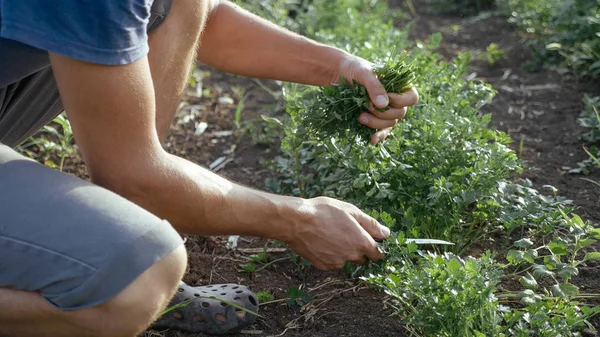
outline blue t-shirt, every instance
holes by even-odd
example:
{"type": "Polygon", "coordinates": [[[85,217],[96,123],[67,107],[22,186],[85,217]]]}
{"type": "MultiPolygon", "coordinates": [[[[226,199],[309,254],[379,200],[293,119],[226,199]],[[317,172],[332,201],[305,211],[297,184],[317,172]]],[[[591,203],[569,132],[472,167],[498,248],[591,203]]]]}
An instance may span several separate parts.
{"type": "Polygon", "coordinates": [[[150,16],[150,11],[153,0],[0,0],[0,88],[27,76],[49,65],[48,51],[83,61],[100,64],[117,65],[130,63],[145,56],[148,51],[147,34],[146,29],[150,16]]]}

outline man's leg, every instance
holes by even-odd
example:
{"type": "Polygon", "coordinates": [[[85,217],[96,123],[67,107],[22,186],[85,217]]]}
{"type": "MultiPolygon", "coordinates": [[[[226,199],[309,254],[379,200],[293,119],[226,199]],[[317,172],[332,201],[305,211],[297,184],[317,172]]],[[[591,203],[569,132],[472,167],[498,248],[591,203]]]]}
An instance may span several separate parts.
{"type": "Polygon", "coordinates": [[[51,336],[55,337],[68,336],[82,336],[133,337],[145,330],[152,321],[159,315],[173,295],[185,269],[186,253],[185,246],[181,246],[148,269],[126,288],[113,298],[104,304],[95,307],[71,311],[62,311],[53,306],[37,292],[0,288],[0,336],[14,337],[25,336],[51,336]]]}
{"type": "Polygon", "coordinates": [[[100,187],[56,171],[21,156],[6,146],[0,144],[0,336],[134,336],[148,326],[159,314],[172,297],[186,268],[186,254],[181,238],[170,225],[130,202],[100,187]]]}

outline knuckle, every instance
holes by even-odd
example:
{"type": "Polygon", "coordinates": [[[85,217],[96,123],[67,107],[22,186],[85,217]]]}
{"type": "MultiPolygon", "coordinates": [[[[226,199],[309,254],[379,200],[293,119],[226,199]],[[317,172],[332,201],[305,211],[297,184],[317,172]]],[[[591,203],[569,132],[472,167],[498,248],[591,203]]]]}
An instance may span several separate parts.
{"type": "Polygon", "coordinates": [[[362,242],[358,247],[360,252],[367,252],[373,249],[373,247],[367,242],[362,242]]]}
{"type": "Polygon", "coordinates": [[[413,105],[417,103],[418,103],[420,98],[418,92],[414,89],[411,90],[411,96],[410,94],[411,100],[411,104],[409,105],[413,105]]]}

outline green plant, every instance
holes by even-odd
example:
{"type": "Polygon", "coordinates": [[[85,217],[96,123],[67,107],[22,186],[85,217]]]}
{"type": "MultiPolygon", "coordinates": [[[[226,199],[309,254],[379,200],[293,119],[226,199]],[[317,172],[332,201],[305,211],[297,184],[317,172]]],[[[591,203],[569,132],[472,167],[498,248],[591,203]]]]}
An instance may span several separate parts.
{"type": "Polygon", "coordinates": [[[486,60],[489,64],[493,66],[494,65],[498,62],[504,59],[505,55],[505,52],[495,43],[490,43],[486,48],[486,52],[483,53],[479,56],[483,59],[486,60]]]}
{"type": "MultiPolygon", "coordinates": [[[[580,294],[578,288],[569,282],[573,277],[578,275],[578,267],[589,261],[600,260],[600,252],[589,252],[583,256],[580,252],[596,243],[600,237],[600,229],[586,223],[577,215],[569,216],[562,211],[563,224],[551,235],[549,240],[542,238],[542,244],[535,247],[534,240],[526,237],[515,242],[514,246],[519,249],[509,251],[507,255],[508,262],[514,266],[525,267],[518,270],[511,275],[522,275],[519,282],[530,289],[539,289],[536,279],[547,278],[552,279],[551,283],[546,282],[543,290],[545,294],[552,294],[557,297],[576,297],[580,294]]],[[[533,299],[522,297],[521,301],[526,303],[533,299]]]]}
{"type": "MultiPolygon", "coordinates": [[[[282,122],[276,118],[264,115],[263,114],[260,118],[247,119],[242,125],[242,129],[246,135],[250,137],[255,143],[263,146],[278,145],[283,136],[282,122]]],[[[279,118],[286,118],[284,116],[279,118]]]]}
{"type": "Polygon", "coordinates": [[[578,119],[578,123],[583,127],[592,129],[582,135],[581,139],[586,142],[593,143],[600,142],[600,114],[597,112],[600,107],[600,96],[593,97],[588,95],[584,95],[584,100],[585,107],[581,114],[580,118],[578,119]]]}
{"type": "Polygon", "coordinates": [[[258,265],[265,265],[270,262],[267,253],[267,246],[264,246],[262,252],[252,255],[248,257],[243,257],[250,261],[246,263],[239,265],[241,271],[251,273],[258,271],[258,265]]]}
{"type": "Polygon", "coordinates": [[[300,286],[292,286],[288,289],[286,303],[290,306],[304,306],[312,301],[312,297],[309,293],[304,290],[304,287],[300,286]]]}
{"type": "Polygon", "coordinates": [[[577,167],[569,170],[569,173],[589,175],[596,169],[600,166],[600,164],[595,158],[600,155],[600,150],[596,146],[592,146],[589,150],[584,147],[584,151],[588,154],[588,158],[581,161],[577,163],[577,167]]]}
{"type": "Polygon", "coordinates": [[[267,291],[258,291],[256,294],[259,301],[259,303],[264,303],[272,301],[275,299],[274,295],[267,291]]]}
{"type": "Polygon", "coordinates": [[[519,249],[509,251],[507,255],[508,264],[497,263],[488,251],[478,258],[461,258],[449,253],[440,255],[429,252],[419,251],[416,245],[407,243],[403,234],[386,240],[388,256],[385,260],[357,269],[363,275],[362,279],[381,288],[394,299],[396,313],[408,326],[409,331],[415,336],[580,336],[580,332],[591,327],[588,319],[600,313],[600,308],[584,306],[576,299],[599,298],[599,294],[580,294],[578,288],[569,281],[578,274],[578,266],[600,258],[600,252],[590,252],[581,256],[580,251],[589,248],[600,236],[600,230],[582,221],[575,215],[570,217],[563,213],[564,225],[561,234],[555,236],[547,243],[535,248],[534,240],[526,238],[515,241],[514,246],[519,249]],[[518,279],[522,288],[518,290],[501,290],[498,286],[503,279],[518,279]],[[549,283],[544,279],[551,279],[555,282],[549,283]],[[521,305],[515,305],[514,300],[518,300],[521,305]]]}
{"type": "Polygon", "coordinates": [[[580,336],[579,332],[587,328],[592,328],[589,319],[600,313],[600,307],[588,307],[579,303],[578,299],[600,298],[600,294],[581,294],[579,288],[570,281],[579,274],[579,266],[600,260],[600,253],[587,250],[600,239],[600,229],[582,221],[577,215],[570,216],[563,212],[561,217],[565,220],[562,226],[558,227],[556,233],[538,240],[526,237],[515,242],[516,249],[509,251],[506,257],[509,264],[517,268],[506,277],[518,278],[519,282],[525,289],[521,291],[499,295],[502,298],[517,298],[525,307],[507,312],[505,318],[512,336],[580,336]],[[542,241],[537,246],[534,241],[542,241]],[[588,251],[584,255],[581,251],[588,251]],[[538,318],[532,321],[531,317],[538,318]]]}
{"type": "Polygon", "coordinates": [[[507,310],[500,306],[494,294],[502,273],[487,252],[481,259],[469,258],[464,259],[449,253],[441,255],[416,251],[409,248],[397,250],[393,262],[386,265],[383,272],[369,275],[363,279],[384,289],[384,291],[394,299],[396,309],[402,320],[408,324],[407,328],[413,336],[501,336],[502,312],[507,310]]]}
{"type": "MultiPolygon", "coordinates": [[[[507,148],[508,138],[504,134],[488,129],[489,116],[480,117],[475,112],[492,97],[493,93],[488,86],[461,79],[469,59],[467,54],[450,63],[438,62],[424,53],[415,58],[416,81],[422,92],[422,99],[418,106],[412,108],[405,120],[393,129],[393,135],[381,146],[356,146],[354,138],[342,136],[321,140],[312,139],[303,124],[301,115],[309,113],[302,109],[291,109],[292,122],[286,126],[286,136],[281,147],[289,156],[289,161],[279,158],[275,165],[284,176],[293,177],[297,190],[305,196],[324,195],[347,200],[364,209],[376,209],[387,212],[399,220],[393,229],[397,231],[414,231],[414,237],[435,238],[456,242],[455,252],[464,251],[476,238],[494,228],[493,217],[472,219],[467,211],[486,203],[496,190],[498,181],[505,179],[519,168],[514,152],[507,148]]],[[[303,102],[310,93],[292,88],[286,92],[289,100],[303,102]]]]}
{"type": "Polygon", "coordinates": [[[530,231],[531,235],[547,235],[564,225],[563,212],[570,213],[574,208],[571,201],[557,195],[557,190],[553,186],[545,185],[544,188],[549,190],[554,194],[550,196],[545,195],[533,188],[530,180],[526,179],[518,183],[498,182],[498,191],[493,193],[491,198],[487,203],[483,203],[480,208],[473,211],[474,218],[486,217],[492,214],[507,232],[508,237],[515,232],[520,232],[522,236],[526,229],[530,231]]]}
{"type": "Polygon", "coordinates": [[[63,171],[65,159],[74,153],[74,136],[69,122],[65,113],[63,112],[56,117],[49,125],[44,126],[40,132],[31,137],[23,144],[17,147],[17,151],[29,156],[40,161],[45,165],[63,171]],[[54,162],[52,156],[56,156],[60,159],[58,164],[54,162]],[[31,150],[34,146],[36,151],[31,150]],[[46,136],[50,135],[51,139],[46,136]]]}

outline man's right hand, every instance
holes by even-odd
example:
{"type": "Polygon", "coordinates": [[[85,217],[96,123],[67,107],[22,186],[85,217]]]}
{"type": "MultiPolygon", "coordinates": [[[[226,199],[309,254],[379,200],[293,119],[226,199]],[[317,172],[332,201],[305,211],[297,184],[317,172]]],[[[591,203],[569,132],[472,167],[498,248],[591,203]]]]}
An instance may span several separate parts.
{"type": "Polygon", "coordinates": [[[324,197],[309,199],[302,209],[298,218],[293,220],[293,234],[287,243],[299,255],[307,259],[318,269],[329,270],[342,268],[346,262],[361,264],[368,259],[375,261],[384,257],[373,238],[384,238],[389,235],[389,229],[382,225],[353,205],[333,199],[324,197]]]}

